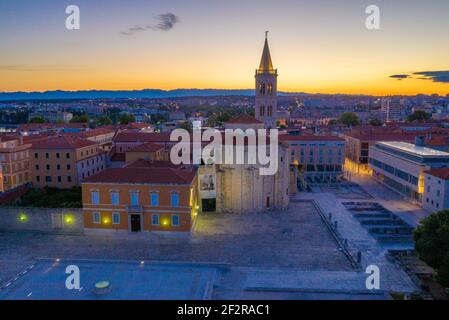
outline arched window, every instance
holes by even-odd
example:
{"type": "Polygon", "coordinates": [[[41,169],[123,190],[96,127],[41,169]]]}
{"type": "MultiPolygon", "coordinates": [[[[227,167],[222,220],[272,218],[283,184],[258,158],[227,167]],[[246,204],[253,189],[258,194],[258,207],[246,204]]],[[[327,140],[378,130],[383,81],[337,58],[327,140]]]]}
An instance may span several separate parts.
{"type": "Polygon", "coordinates": [[[268,85],[268,95],[272,95],[273,93],[273,86],[270,82],[268,85]]]}
{"type": "Polygon", "coordinates": [[[266,89],[265,83],[261,83],[259,87],[260,94],[265,95],[266,89]]]}

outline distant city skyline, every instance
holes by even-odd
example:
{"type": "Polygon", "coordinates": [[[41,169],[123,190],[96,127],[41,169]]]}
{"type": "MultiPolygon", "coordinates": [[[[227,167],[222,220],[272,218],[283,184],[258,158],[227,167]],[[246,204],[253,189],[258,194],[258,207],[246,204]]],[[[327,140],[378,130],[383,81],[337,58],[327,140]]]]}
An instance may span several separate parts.
{"type": "Polygon", "coordinates": [[[254,87],[254,72],[260,60],[265,30],[269,30],[270,47],[274,66],[279,71],[279,91],[333,94],[401,95],[434,94],[447,95],[449,91],[449,23],[447,17],[449,2],[442,0],[425,1],[411,0],[386,1],[344,0],[338,2],[325,0],[311,1],[292,0],[270,1],[222,1],[140,0],[126,1],[112,0],[107,2],[80,0],[69,3],[53,0],[0,2],[0,36],[2,48],[0,55],[0,92],[68,90],[138,90],[150,88],[168,90],[180,88],[246,89],[254,87]],[[69,4],[79,5],[81,12],[81,29],[72,31],[65,29],[65,7],[69,4]],[[380,7],[381,29],[373,31],[365,28],[365,8],[372,3],[380,7]]]}

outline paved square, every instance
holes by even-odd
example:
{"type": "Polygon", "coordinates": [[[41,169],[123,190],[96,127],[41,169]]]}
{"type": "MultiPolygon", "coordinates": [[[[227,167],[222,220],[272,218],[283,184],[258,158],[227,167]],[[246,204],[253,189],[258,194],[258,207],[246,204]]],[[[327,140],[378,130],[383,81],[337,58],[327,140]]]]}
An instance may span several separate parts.
{"type": "Polygon", "coordinates": [[[119,237],[112,235],[67,236],[24,233],[5,233],[0,235],[0,279],[6,281],[22,270],[35,258],[94,259],[135,260],[220,263],[227,263],[236,266],[259,267],[282,267],[303,270],[319,270],[348,271],[352,270],[350,263],[337,246],[313,205],[309,202],[292,202],[288,210],[259,214],[234,215],[230,214],[201,214],[198,218],[196,228],[190,237],[167,237],[145,234],[129,234],[119,237]]]}
{"type": "Polygon", "coordinates": [[[186,265],[142,264],[138,261],[130,262],[96,261],[67,261],[61,260],[60,262],[40,260],[27,273],[17,279],[0,291],[0,300],[16,299],[35,300],[55,299],[60,300],[75,299],[79,300],[88,299],[121,299],[149,299],[154,300],[165,299],[176,300],[193,299],[198,300],[206,298],[210,295],[216,271],[214,268],[204,267],[194,267],[186,265]],[[67,275],[65,271],[68,265],[77,265],[80,271],[80,288],[69,290],[65,286],[67,275]],[[111,290],[101,296],[94,291],[95,284],[100,281],[109,281],[111,290]]]}

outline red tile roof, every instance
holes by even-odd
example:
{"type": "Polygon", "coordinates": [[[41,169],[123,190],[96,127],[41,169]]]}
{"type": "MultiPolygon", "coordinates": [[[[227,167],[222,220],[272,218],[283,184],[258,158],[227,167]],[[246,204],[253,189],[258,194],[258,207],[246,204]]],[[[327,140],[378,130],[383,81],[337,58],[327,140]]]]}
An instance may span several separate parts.
{"type": "Polygon", "coordinates": [[[225,123],[234,124],[257,124],[264,123],[258,120],[254,117],[246,114],[243,114],[225,123]]]}
{"type": "Polygon", "coordinates": [[[426,171],[424,172],[426,173],[433,176],[446,180],[449,180],[449,167],[445,167],[443,168],[437,168],[426,171]]]}
{"type": "Polygon", "coordinates": [[[50,138],[34,141],[30,141],[32,144],[32,149],[77,149],[86,147],[95,146],[96,143],[86,140],[78,138],[61,135],[56,137],[48,137],[50,138]]]}
{"type": "Polygon", "coordinates": [[[342,138],[337,136],[326,135],[328,136],[310,135],[280,135],[278,140],[285,141],[346,141],[342,138]]]}
{"type": "Polygon", "coordinates": [[[178,165],[174,164],[170,161],[156,160],[151,160],[139,159],[127,165],[124,166],[127,167],[134,167],[136,168],[157,167],[176,168],[189,167],[181,164],[178,165]]]}
{"type": "Polygon", "coordinates": [[[134,132],[128,132],[124,131],[126,132],[119,132],[113,139],[114,142],[119,142],[117,143],[124,142],[170,142],[170,133],[156,133],[134,132]]]}
{"type": "Polygon", "coordinates": [[[425,144],[428,146],[449,146],[449,134],[440,135],[436,135],[432,134],[432,135],[427,136],[425,140],[425,144]]]}
{"type": "Polygon", "coordinates": [[[79,132],[73,133],[64,133],[64,135],[77,137],[84,138],[88,138],[103,135],[114,133],[114,130],[104,128],[100,127],[100,128],[93,129],[79,132]]]}
{"type": "Polygon", "coordinates": [[[196,169],[179,169],[163,167],[125,167],[123,168],[110,168],[102,171],[97,174],[85,179],[83,183],[120,183],[124,184],[128,183],[139,184],[191,184],[196,174],[196,169]]]}
{"type": "Polygon", "coordinates": [[[150,142],[146,142],[148,143],[141,144],[127,151],[128,152],[156,152],[164,149],[163,146],[150,142]]]}

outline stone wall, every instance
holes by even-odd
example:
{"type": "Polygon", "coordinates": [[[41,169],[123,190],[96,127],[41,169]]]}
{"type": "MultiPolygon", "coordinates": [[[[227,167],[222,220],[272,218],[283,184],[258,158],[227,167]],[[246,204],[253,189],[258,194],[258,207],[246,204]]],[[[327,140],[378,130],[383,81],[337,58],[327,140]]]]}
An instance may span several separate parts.
{"type": "Polygon", "coordinates": [[[83,216],[82,209],[78,208],[61,208],[33,208],[11,207],[0,207],[0,230],[15,231],[33,231],[49,233],[72,234],[78,234],[83,233],[83,216]]]}

